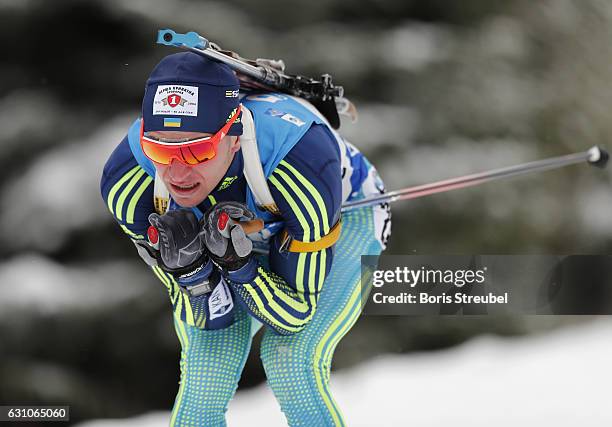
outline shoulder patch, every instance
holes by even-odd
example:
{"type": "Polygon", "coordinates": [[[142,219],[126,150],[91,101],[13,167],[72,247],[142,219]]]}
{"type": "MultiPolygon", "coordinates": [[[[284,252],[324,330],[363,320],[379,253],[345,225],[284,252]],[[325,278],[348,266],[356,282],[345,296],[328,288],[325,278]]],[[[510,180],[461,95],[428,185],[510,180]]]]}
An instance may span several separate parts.
{"type": "Polygon", "coordinates": [[[304,126],[305,122],[294,115],[278,110],[271,108],[265,111],[265,114],[275,117],[278,117],[294,125],[299,127],[304,126]]]}

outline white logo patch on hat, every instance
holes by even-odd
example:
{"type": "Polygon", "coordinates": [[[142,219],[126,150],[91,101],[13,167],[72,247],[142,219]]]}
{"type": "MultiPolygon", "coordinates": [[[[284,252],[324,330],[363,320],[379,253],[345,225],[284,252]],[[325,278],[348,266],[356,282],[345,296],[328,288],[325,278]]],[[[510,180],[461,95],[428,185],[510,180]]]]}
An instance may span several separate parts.
{"type": "Polygon", "coordinates": [[[159,85],[155,94],[153,102],[153,115],[174,115],[197,116],[198,106],[198,87],[193,86],[171,85],[159,85]]]}

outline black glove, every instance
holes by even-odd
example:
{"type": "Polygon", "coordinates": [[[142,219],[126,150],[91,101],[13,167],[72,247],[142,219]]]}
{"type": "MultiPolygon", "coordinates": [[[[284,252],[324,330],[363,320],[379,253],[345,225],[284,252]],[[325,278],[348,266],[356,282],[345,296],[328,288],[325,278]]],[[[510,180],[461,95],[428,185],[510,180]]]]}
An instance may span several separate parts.
{"type": "Polygon", "coordinates": [[[244,231],[240,225],[236,224],[236,221],[246,221],[255,219],[255,214],[249,210],[245,204],[237,202],[222,202],[208,209],[205,215],[205,224],[203,228],[205,244],[211,258],[218,266],[228,271],[236,271],[246,264],[250,259],[253,247],[251,240],[247,237],[244,231]]]}
{"type": "Polygon", "coordinates": [[[173,275],[181,291],[187,295],[187,299],[178,298],[172,301],[175,312],[180,312],[180,319],[191,326],[207,329],[218,329],[227,327],[233,323],[234,317],[232,296],[227,285],[221,281],[219,273],[214,271],[214,267],[207,253],[203,238],[202,225],[192,211],[188,209],[169,210],[165,215],[151,214],[148,219],[154,230],[148,229],[149,247],[158,248],[156,252],[157,264],[165,271],[173,275]],[[188,310],[192,315],[187,316],[188,310]],[[190,310],[186,309],[189,304],[190,310]]]}
{"type": "MultiPolygon", "coordinates": [[[[159,237],[158,242],[159,246],[158,263],[163,270],[178,276],[190,273],[208,263],[208,257],[201,231],[201,226],[193,211],[186,209],[178,209],[169,211],[163,215],[152,213],[149,217],[149,221],[156,230],[159,237]]],[[[150,242],[157,246],[155,242],[150,242]]]]}

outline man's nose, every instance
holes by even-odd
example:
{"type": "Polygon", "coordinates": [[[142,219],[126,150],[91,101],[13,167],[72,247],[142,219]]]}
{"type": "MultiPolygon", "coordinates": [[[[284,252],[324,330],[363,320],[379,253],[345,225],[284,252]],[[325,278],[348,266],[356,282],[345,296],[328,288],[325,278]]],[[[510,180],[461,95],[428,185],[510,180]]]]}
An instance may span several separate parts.
{"type": "Polygon", "coordinates": [[[175,181],[182,181],[189,177],[191,171],[191,167],[175,158],[173,158],[170,164],[168,173],[170,178],[175,181]]]}

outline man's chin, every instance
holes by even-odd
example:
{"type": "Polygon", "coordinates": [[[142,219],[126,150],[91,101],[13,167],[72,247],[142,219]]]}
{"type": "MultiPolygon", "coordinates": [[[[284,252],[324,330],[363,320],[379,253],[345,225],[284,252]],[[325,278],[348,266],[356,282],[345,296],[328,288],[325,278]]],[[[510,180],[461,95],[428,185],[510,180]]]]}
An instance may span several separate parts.
{"type": "Polygon", "coordinates": [[[175,203],[182,207],[189,208],[194,207],[202,203],[207,196],[207,194],[182,195],[176,194],[171,191],[170,193],[175,203]]]}

